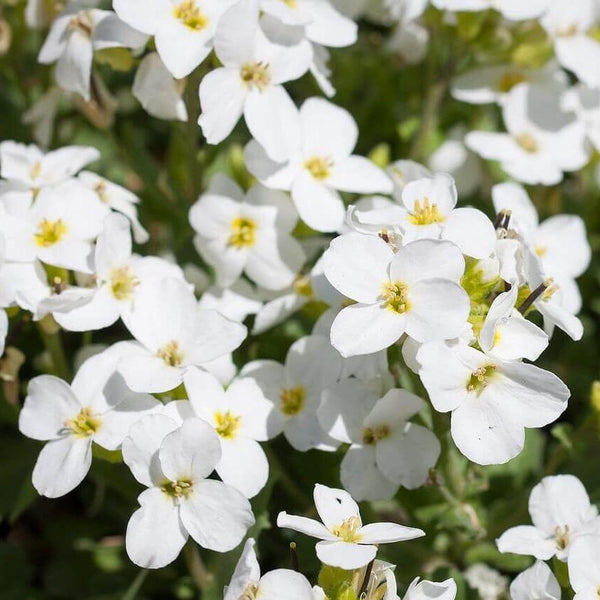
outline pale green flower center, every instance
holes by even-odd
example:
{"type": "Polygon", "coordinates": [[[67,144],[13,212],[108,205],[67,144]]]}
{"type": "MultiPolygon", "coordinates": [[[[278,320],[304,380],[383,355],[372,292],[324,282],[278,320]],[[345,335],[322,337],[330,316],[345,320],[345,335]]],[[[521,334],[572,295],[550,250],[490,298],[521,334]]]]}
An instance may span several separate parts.
{"type": "Polygon", "coordinates": [[[163,360],[167,366],[174,367],[180,366],[183,362],[183,354],[180,349],[177,341],[174,340],[164,345],[157,353],[157,356],[163,360]]]}
{"type": "Polygon", "coordinates": [[[240,426],[241,421],[241,417],[235,415],[229,411],[223,412],[217,411],[214,416],[216,424],[216,431],[221,438],[230,439],[234,438],[240,426]]]}
{"type": "Polygon", "coordinates": [[[284,389],[280,392],[281,410],[285,415],[292,416],[296,415],[301,412],[304,406],[306,398],[306,391],[304,387],[300,386],[292,388],[284,389]]]}
{"type": "Polygon", "coordinates": [[[75,418],[66,420],[64,425],[74,436],[83,438],[91,436],[100,428],[101,420],[92,414],[91,408],[82,408],[75,418]]]}
{"type": "Polygon", "coordinates": [[[351,543],[358,543],[362,537],[358,532],[361,527],[361,523],[358,516],[353,516],[343,521],[340,525],[333,528],[331,532],[333,535],[346,542],[351,543]]]}
{"type": "Polygon", "coordinates": [[[240,217],[233,220],[230,227],[230,234],[227,245],[239,248],[254,246],[256,239],[256,231],[257,227],[255,222],[250,219],[240,217]]]}
{"type": "Polygon", "coordinates": [[[177,5],[174,10],[174,17],[184,24],[188,28],[194,31],[200,31],[207,27],[209,21],[207,16],[203,13],[194,0],[185,0],[177,5]]]}
{"type": "Polygon", "coordinates": [[[411,307],[408,297],[408,287],[406,283],[399,281],[394,282],[388,282],[383,285],[381,294],[384,304],[384,306],[390,310],[399,314],[403,314],[409,311],[411,307]]]}

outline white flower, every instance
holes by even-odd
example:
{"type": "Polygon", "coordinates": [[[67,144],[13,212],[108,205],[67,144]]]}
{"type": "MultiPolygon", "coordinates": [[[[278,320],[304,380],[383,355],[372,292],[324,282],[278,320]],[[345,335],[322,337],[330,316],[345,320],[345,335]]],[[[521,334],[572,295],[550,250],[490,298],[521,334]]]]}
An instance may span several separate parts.
{"type": "Polygon", "coordinates": [[[71,385],[56,377],[48,375],[38,376],[30,381],[27,398],[19,417],[19,429],[25,436],[47,442],[39,456],[33,472],[33,485],[41,495],[54,498],[67,494],[83,480],[89,470],[92,459],[92,442],[108,450],[115,450],[119,448],[131,425],[148,413],[156,411],[161,404],[150,396],[131,392],[116,370],[117,363],[128,352],[127,343],[119,343],[86,361],[79,369],[71,385]]]}
{"type": "Polygon", "coordinates": [[[134,239],[138,244],[142,244],[148,241],[149,237],[148,232],[144,229],[139,221],[137,207],[141,200],[134,194],[125,188],[112,182],[92,172],[86,171],[82,171],[77,178],[82,184],[95,192],[101,201],[113,210],[126,216],[131,223],[134,239]]]}
{"type": "Polygon", "coordinates": [[[569,576],[571,586],[576,593],[575,600],[596,600],[599,594],[600,586],[600,534],[595,535],[588,535],[579,537],[574,543],[568,558],[569,576]]]}
{"type": "Polygon", "coordinates": [[[403,600],[454,600],[457,593],[457,589],[456,582],[451,578],[441,582],[434,582],[426,580],[419,581],[419,577],[416,577],[411,583],[403,600]]]}
{"type": "Polygon", "coordinates": [[[536,561],[533,566],[529,568],[516,577],[510,586],[510,596],[512,600],[561,600],[561,588],[553,572],[544,562],[536,561]]]}
{"type": "Polygon", "coordinates": [[[245,196],[239,186],[224,175],[216,175],[207,193],[202,195],[190,211],[190,221],[197,234],[194,241],[198,251],[204,259],[215,268],[218,286],[228,287],[237,281],[244,272],[256,283],[268,289],[281,289],[292,284],[305,259],[301,246],[291,235],[298,218],[289,199],[283,193],[269,190],[259,185],[252,187],[245,196]]]}
{"type": "Polygon", "coordinates": [[[516,86],[522,83],[527,82],[541,87],[545,86],[555,90],[567,87],[568,80],[565,73],[555,61],[550,61],[540,69],[531,69],[511,64],[487,66],[475,68],[457,77],[453,81],[451,90],[453,97],[463,102],[476,104],[501,103],[516,86]]]}
{"type": "Polygon", "coordinates": [[[101,329],[112,325],[124,314],[132,310],[138,290],[146,283],[155,279],[170,277],[183,279],[183,275],[179,267],[157,257],[142,257],[132,254],[132,244],[129,221],[122,214],[112,213],[104,219],[104,229],[98,238],[94,251],[95,285],[93,297],[83,306],[55,316],[57,322],[66,329],[72,331],[84,331],[101,329]]]}
{"type": "Polygon", "coordinates": [[[529,498],[529,511],[533,524],[532,526],[517,526],[506,531],[497,541],[499,551],[535,556],[538,560],[547,560],[555,556],[562,561],[566,561],[574,542],[588,533],[600,533],[600,520],[597,509],[591,504],[587,493],[582,483],[571,474],[546,477],[534,487],[529,498]]]}
{"type": "Polygon", "coordinates": [[[475,563],[468,568],[464,574],[466,580],[470,587],[478,591],[481,600],[499,600],[505,597],[508,587],[508,578],[502,575],[497,571],[482,563],[475,563]]]}
{"type": "Polygon", "coordinates": [[[432,0],[433,5],[440,9],[454,11],[480,11],[490,9],[498,10],[504,18],[514,21],[538,18],[548,9],[553,0],[528,0],[526,3],[519,0],[432,0]]]}
{"type": "Polygon", "coordinates": [[[275,409],[269,418],[270,436],[283,432],[287,440],[296,450],[305,451],[314,448],[329,450],[337,445],[319,426],[316,412],[321,400],[322,391],[337,381],[341,370],[341,359],[338,353],[332,348],[327,339],[321,336],[306,336],[296,341],[289,349],[284,366],[272,360],[259,360],[247,363],[241,371],[240,376],[254,380],[262,390],[264,395],[273,405],[275,409]]]}
{"type": "Polygon", "coordinates": [[[190,74],[211,52],[215,33],[220,17],[237,0],[113,0],[113,8],[122,20],[143,33],[153,35],[157,51],[165,66],[175,78],[180,79],[190,74]]]}
{"type": "Polygon", "coordinates": [[[451,431],[453,439],[459,449],[467,458],[479,464],[502,464],[519,454],[524,446],[524,429],[542,427],[556,420],[566,408],[570,392],[561,380],[551,372],[543,370],[533,365],[513,360],[503,361],[460,343],[451,347],[442,342],[432,342],[421,347],[417,354],[417,360],[421,366],[419,374],[435,409],[441,412],[452,412],[451,431]]]}
{"type": "Polygon", "coordinates": [[[237,563],[229,585],[225,587],[223,600],[235,600],[257,598],[268,600],[313,600],[313,593],[309,582],[302,574],[286,569],[278,569],[270,572],[261,577],[260,567],[254,550],[255,540],[251,537],[246,542],[241,556],[237,563]]]}
{"type": "Polygon", "coordinates": [[[69,180],[54,187],[42,188],[31,207],[19,215],[7,215],[0,219],[0,229],[5,236],[7,260],[21,262],[30,262],[38,259],[47,264],[92,274],[91,258],[92,250],[91,241],[101,232],[103,219],[111,210],[102,204],[95,194],[74,180],[69,180]]]}
{"type": "Polygon", "coordinates": [[[258,23],[258,0],[241,0],[223,15],[215,36],[215,52],[224,66],[214,70],[203,78],[199,90],[202,112],[198,121],[208,142],[215,145],[227,137],[243,114],[248,128],[253,136],[273,160],[283,161],[289,157],[291,148],[299,136],[297,110],[282,84],[299,78],[308,70],[311,58],[311,48],[307,42],[289,46],[272,43],[264,34],[258,23]]]}
{"type": "Polygon", "coordinates": [[[316,546],[317,557],[325,564],[347,570],[357,569],[366,565],[375,558],[378,544],[391,543],[418,538],[426,534],[422,530],[393,523],[374,523],[363,526],[358,505],[347,492],[316,484],[314,491],[314,500],[317,512],[322,522],[300,516],[295,516],[282,512],[277,517],[277,526],[292,529],[321,540],[316,546]]]}
{"type": "Polygon", "coordinates": [[[241,324],[231,321],[215,311],[200,309],[193,293],[182,280],[171,278],[158,280],[152,279],[137,292],[133,310],[124,319],[126,325],[138,342],[135,346],[137,351],[120,362],[119,369],[130,388],[137,391],[162,392],[170,390],[182,383],[184,374],[188,366],[197,365],[216,359],[236,349],[246,336],[246,328],[241,324]]]}
{"type": "Polygon", "coordinates": [[[272,437],[269,419],[274,406],[265,399],[260,388],[251,379],[237,379],[230,383],[226,390],[213,375],[196,368],[190,368],[184,377],[184,382],[189,401],[170,402],[165,408],[165,414],[179,422],[191,417],[199,417],[214,428],[220,439],[222,453],[220,461],[216,464],[216,472],[223,481],[242,492],[248,499],[257,495],[267,482],[269,467],[266,456],[258,441],[266,441],[272,437]]]}
{"type": "Polygon", "coordinates": [[[31,190],[39,190],[45,187],[51,187],[61,183],[72,177],[86,165],[100,158],[99,150],[91,147],[77,146],[64,147],[44,154],[37,146],[22,144],[11,141],[0,142],[0,176],[16,186],[31,190]]]}
{"type": "Polygon", "coordinates": [[[390,499],[401,485],[409,489],[416,489],[426,481],[430,468],[434,467],[440,453],[440,445],[435,435],[426,428],[407,421],[425,406],[420,398],[403,390],[393,388],[382,397],[376,384],[349,379],[339,383],[324,391],[322,403],[317,412],[320,424],[329,435],[343,443],[351,444],[345,455],[341,465],[341,480],[343,485],[357,501],[390,499]]]}
{"type": "Polygon", "coordinates": [[[125,47],[135,49],[142,48],[146,43],[147,37],[120,20],[114,12],[85,7],[84,3],[72,2],[53,22],[49,33],[38,57],[39,62],[45,64],[57,63],[55,74],[58,85],[65,90],[80,94],[86,101],[90,99],[90,81],[94,51],[109,48],[125,47]]]}
{"type": "Polygon", "coordinates": [[[185,121],[189,120],[186,106],[182,96],[183,87],[175,80],[165,66],[157,53],[150,53],[144,57],[137,70],[132,89],[133,94],[149,114],[160,119],[185,121]]]}
{"type": "Polygon", "coordinates": [[[588,161],[590,154],[583,124],[572,115],[562,110],[560,103],[560,93],[547,87],[539,87],[523,83],[516,86],[502,102],[503,118],[508,133],[476,131],[468,133],[465,139],[467,146],[486,159],[500,161],[502,167],[510,176],[523,183],[534,184],[553,185],[563,180],[563,172],[580,170],[588,161]]]}
{"type": "Polygon", "coordinates": [[[391,346],[405,333],[421,342],[437,339],[449,339],[458,336],[464,327],[469,313],[469,302],[467,294],[457,283],[464,272],[464,260],[460,251],[454,244],[444,241],[418,240],[404,246],[395,254],[382,239],[352,232],[333,240],[324,257],[325,273],[331,284],[344,295],[358,302],[343,309],[336,318],[331,329],[331,342],[344,357],[375,352],[391,346]]]}
{"type": "Polygon", "coordinates": [[[249,502],[240,492],[220,481],[207,479],[221,458],[219,438],[211,426],[197,418],[187,419],[179,429],[176,422],[163,415],[152,415],[141,420],[131,429],[123,444],[123,457],[136,479],[148,488],[138,498],[140,507],[129,520],[126,536],[126,549],[131,560],[140,567],[157,569],[167,565],[176,558],[190,536],[202,547],[219,552],[229,551],[238,545],[254,521],[249,502]]]}
{"type": "Polygon", "coordinates": [[[391,193],[392,183],[385,173],[365,158],[352,154],[357,142],[358,130],[355,121],[347,111],[320,98],[309,98],[300,108],[300,134],[293,140],[294,146],[288,162],[276,163],[270,159],[258,142],[250,142],[246,148],[246,162],[250,171],[267,187],[291,191],[293,201],[303,221],[317,231],[337,231],[342,225],[345,213],[344,204],[338,192],[373,193],[391,193]]]}
{"type": "Polygon", "coordinates": [[[557,59],[561,65],[575,74],[580,81],[596,89],[600,84],[600,76],[596,67],[597,63],[600,58],[600,45],[593,34],[593,29],[598,23],[600,12],[597,2],[593,0],[574,0],[570,2],[566,2],[559,0],[551,0],[549,9],[541,20],[542,25],[553,39],[555,52],[557,59]]]}

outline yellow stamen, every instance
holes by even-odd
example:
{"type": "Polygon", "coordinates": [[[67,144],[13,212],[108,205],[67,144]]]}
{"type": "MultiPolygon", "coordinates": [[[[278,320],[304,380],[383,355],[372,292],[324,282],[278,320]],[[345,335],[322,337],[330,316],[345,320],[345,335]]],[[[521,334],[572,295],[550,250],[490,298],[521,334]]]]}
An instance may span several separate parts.
{"type": "Polygon", "coordinates": [[[175,18],[182,22],[185,26],[194,31],[200,31],[207,27],[209,21],[208,18],[201,10],[194,0],[185,0],[176,6],[173,14],[175,18]]]}
{"type": "Polygon", "coordinates": [[[565,550],[569,544],[570,538],[569,526],[565,524],[565,528],[561,528],[557,526],[554,533],[555,533],[554,537],[556,542],[556,548],[559,550],[565,550]]]}
{"type": "Polygon", "coordinates": [[[281,408],[282,413],[289,416],[294,416],[301,412],[304,406],[306,397],[306,391],[304,387],[299,386],[294,388],[283,389],[280,394],[281,408]]]}
{"type": "Polygon", "coordinates": [[[528,133],[524,133],[516,136],[515,139],[516,143],[524,150],[529,153],[533,154],[538,152],[539,148],[538,144],[534,137],[528,133]]]}
{"type": "Polygon", "coordinates": [[[466,387],[469,392],[475,392],[479,394],[489,385],[490,379],[494,376],[496,369],[496,365],[486,365],[479,368],[472,372],[466,387]]]}
{"type": "Polygon", "coordinates": [[[55,221],[51,221],[47,219],[44,219],[39,223],[37,231],[34,235],[34,238],[37,245],[41,247],[49,247],[61,241],[68,231],[68,228],[62,219],[55,221]]]}
{"type": "Polygon", "coordinates": [[[547,247],[543,246],[536,246],[535,248],[535,252],[538,257],[542,258],[547,252],[547,247]]]}
{"type": "Polygon", "coordinates": [[[83,438],[93,435],[99,428],[101,424],[101,420],[93,415],[90,408],[83,408],[74,419],[67,420],[64,424],[66,428],[70,430],[73,435],[83,438]]]}
{"type": "Polygon", "coordinates": [[[241,217],[233,220],[230,227],[231,234],[228,240],[228,245],[239,248],[244,247],[249,247],[254,245],[256,240],[256,233],[257,225],[253,220],[241,217]]]}
{"type": "Polygon", "coordinates": [[[340,525],[333,528],[331,532],[335,536],[348,543],[355,543],[359,542],[362,536],[357,532],[361,527],[360,517],[356,516],[353,516],[343,521],[340,525]]]}
{"type": "Polygon", "coordinates": [[[157,356],[163,360],[167,366],[176,367],[180,366],[183,362],[184,357],[182,352],[180,351],[178,342],[174,340],[165,345],[157,352],[157,356]]]}
{"type": "Polygon", "coordinates": [[[235,415],[228,411],[224,413],[217,411],[214,416],[216,424],[216,431],[218,435],[229,440],[235,438],[236,433],[239,428],[241,421],[241,417],[235,415]]]}
{"type": "Polygon", "coordinates": [[[376,443],[388,437],[390,433],[390,428],[386,425],[382,425],[377,427],[371,428],[366,428],[363,432],[363,443],[366,445],[371,445],[376,443]]]}
{"type": "Polygon", "coordinates": [[[42,165],[40,161],[36,161],[32,167],[30,171],[30,175],[31,179],[35,180],[36,179],[40,176],[42,168],[42,165]]]}
{"type": "Polygon", "coordinates": [[[419,200],[415,201],[413,210],[408,218],[411,223],[415,225],[429,225],[437,223],[441,223],[445,221],[445,217],[440,213],[437,204],[430,204],[429,198],[425,197],[423,201],[423,205],[422,208],[419,200]]]}
{"type": "Polygon", "coordinates": [[[187,479],[183,479],[176,481],[166,481],[162,484],[161,489],[162,492],[173,498],[186,498],[193,493],[193,484],[191,480],[187,479]]]}
{"type": "Polygon", "coordinates": [[[292,286],[294,292],[298,295],[310,298],[314,295],[312,284],[310,278],[305,276],[299,275],[294,281],[292,286]]]}
{"type": "Polygon", "coordinates": [[[240,76],[242,80],[248,87],[255,88],[262,90],[266,89],[269,85],[271,81],[270,67],[269,64],[261,62],[256,62],[254,63],[247,63],[243,65],[240,71],[240,76]]]}
{"type": "Polygon", "coordinates": [[[382,291],[381,295],[385,307],[399,314],[407,313],[411,307],[408,297],[408,286],[404,282],[398,281],[385,283],[382,287],[382,291]]]}
{"type": "Polygon", "coordinates": [[[307,160],[304,164],[304,166],[316,180],[322,181],[326,179],[330,176],[333,165],[333,161],[326,157],[319,157],[315,156],[307,160]]]}
{"type": "Polygon", "coordinates": [[[118,300],[128,300],[132,298],[133,292],[140,282],[129,266],[125,266],[120,268],[113,270],[110,277],[110,286],[113,296],[118,300]]]}

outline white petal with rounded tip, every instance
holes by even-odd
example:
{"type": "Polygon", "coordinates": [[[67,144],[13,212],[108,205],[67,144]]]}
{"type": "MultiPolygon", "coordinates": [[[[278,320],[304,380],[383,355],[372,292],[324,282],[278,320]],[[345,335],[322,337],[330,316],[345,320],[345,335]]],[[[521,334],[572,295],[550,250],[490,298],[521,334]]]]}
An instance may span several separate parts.
{"type": "Polygon", "coordinates": [[[391,193],[393,188],[393,183],[386,173],[366,158],[359,156],[351,156],[341,160],[336,163],[328,180],[328,184],[332,187],[341,191],[357,193],[391,193]]]}
{"type": "Polygon", "coordinates": [[[382,522],[365,525],[359,531],[361,538],[361,543],[371,544],[390,543],[409,540],[424,536],[426,533],[419,529],[405,526],[395,523],[387,523],[382,522]]]}
{"type": "Polygon", "coordinates": [[[180,506],[180,517],[183,525],[196,542],[205,548],[219,552],[226,552],[233,549],[240,543],[250,527],[254,524],[254,518],[249,501],[237,490],[219,481],[210,480],[195,481],[192,495],[180,506]]]}
{"type": "Polygon", "coordinates": [[[168,366],[162,359],[157,357],[141,348],[140,354],[135,356],[129,356],[122,359],[118,366],[118,370],[125,380],[129,388],[136,392],[159,393],[165,392],[173,389],[177,387],[181,384],[183,375],[183,370],[177,367],[168,366]]]}
{"type": "Polygon", "coordinates": [[[316,548],[317,556],[321,562],[327,565],[337,567],[346,570],[351,570],[360,568],[366,565],[375,558],[377,551],[377,547],[372,545],[362,545],[338,541],[322,541],[317,543],[316,548]]]}
{"type": "Polygon", "coordinates": [[[549,537],[548,534],[537,528],[532,526],[518,526],[509,529],[501,535],[497,542],[498,550],[503,553],[509,553],[529,555],[535,556],[538,560],[548,560],[556,554],[556,543],[553,537],[549,537]]]}
{"type": "Polygon", "coordinates": [[[561,588],[555,576],[549,567],[545,563],[538,560],[534,565],[519,575],[512,583],[510,587],[510,595],[513,600],[532,600],[536,599],[553,600],[560,600],[561,596],[561,588]]]}
{"type": "Polygon", "coordinates": [[[569,569],[569,577],[571,585],[576,592],[578,600],[582,596],[586,599],[585,592],[589,594],[590,600],[595,600],[593,593],[597,593],[598,588],[600,588],[600,564],[598,560],[600,553],[600,535],[587,535],[581,537],[575,541],[571,550],[568,561],[569,569]]]}
{"type": "Polygon", "coordinates": [[[488,258],[493,253],[496,243],[496,232],[490,219],[482,212],[476,209],[467,207],[453,210],[444,224],[442,238],[456,244],[465,255],[480,259],[488,258]]]}
{"type": "Polygon", "coordinates": [[[345,209],[342,199],[337,192],[316,179],[304,168],[296,177],[293,182],[291,191],[294,204],[301,218],[308,226],[317,231],[324,232],[337,231],[343,224],[345,216],[345,209]]]}
{"type": "Polygon", "coordinates": [[[393,251],[384,241],[377,237],[364,235],[357,233],[351,233],[339,237],[333,240],[325,254],[323,260],[324,272],[329,282],[342,294],[356,301],[369,304],[376,302],[382,291],[382,286],[389,281],[388,270],[391,261],[395,259],[393,251]]]}
{"type": "Polygon", "coordinates": [[[92,441],[90,437],[82,438],[70,435],[65,437],[48,442],[41,451],[32,474],[32,482],[39,494],[51,498],[55,498],[65,495],[77,487],[88,473],[92,460],[92,455],[91,451],[92,441]]]}
{"type": "Polygon", "coordinates": [[[42,375],[30,380],[28,387],[28,394],[19,416],[19,430],[25,435],[33,439],[45,441],[58,438],[62,435],[61,431],[65,429],[65,421],[76,417],[82,406],[69,385],[59,378],[49,375],[42,375]]]}
{"type": "Polygon", "coordinates": [[[195,483],[197,479],[204,479],[212,473],[221,457],[221,449],[219,439],[213,428],[207,423],[196,417],[185,421],[180,428],[167,435],[161,444],[159,451],[159,457],[161,468],[166,477],[172,481],[176,481],[189,478],[195,483]]]}
{"type": "Polygon", "coordinates": [[[311,586],[305,576],[297,572],[285,569],[276,569],[266,574],[261,578],[258,593],[261,600],[313,600],[313,594],[311,586]]]}
{"type": "Polygon", "coordinates": [[[188,539],[188,535],[179,518],[179,510],[173,499],[156,487],[144,491],[138,498],[141,507],[134,513],[128,522],[126,536],[126,548],[129,558],[137,565],[144,568],[158,569],[167,565],[176,559],[188,539]]]}
{"type": "Polygon", "coordinates": [[[280,512],[277,518],[277,526],[281,528],[288,528],[318,539],[335,540],[335,536],[320,522],[306,517],[291,515],[289,515],[285,512],[280,512]]]}
{"type": "Polygon", "coordinates": [[[246,540],[241,556],[237,563],[229,584],[224,591],[224,596],[223,600],[239,600],[249,582],[257,583],[260,578],[260,567],[257,560],[256,553],[254,548],[256,543],[253,537],[246,540]]]}
{"type": "Polygon", "coordinates": [[[343,522],[352,517],[358,517],[360,520],[360,514],[358,505],[346,491],[325,486],[326,485],[316,484],[314,490],[313,495],[315,506],[320,517],[326,527],[330,530],[338,526],[343,522]]]}
{"type": "Polygon", "coordinates": [[[266,484],[269,473],[269,464],[265,454],[258,442],[237,435],[234,439],[221,439],[222,456],[216,467],[218,475],[225,483],[237,489],[247,498],[252,498],[258,494],[266,484]]]}
{"type": "Polygon", "coordinates": [[[67,44],[63,54],[58,61],[55,74],[56,80],[60,87],[68,91],[78,93],[87,101],[90,99],[90,80],[93,55],[93,48],[89,37],[84,33],[75,29],[68,36],[67,44]]]}

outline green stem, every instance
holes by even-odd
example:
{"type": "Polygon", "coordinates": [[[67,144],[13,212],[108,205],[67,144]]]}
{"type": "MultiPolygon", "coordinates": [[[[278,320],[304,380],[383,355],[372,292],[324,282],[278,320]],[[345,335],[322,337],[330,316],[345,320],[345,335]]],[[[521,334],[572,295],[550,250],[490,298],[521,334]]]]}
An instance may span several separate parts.
{"type": "Polygon", "coordinates": [[[307,506],[312,505],[312,501],[298,485],[283,466],[271,448],[265,447],[266,452],[271,470],[275,475],[277,477],[278,481],[292,499],[296,500],[300,506],[307,506]]]}
{"type": "Polygon", "coordinates": [[[123,596],[121,600],[134,600],[139,592],[145,580],[149,573],[149,570],[141,570],[131,584],[123,596]]]}
{"type": "Polygon", "coordinates": [[[184,554],[188,569],[198,589],[201,591],[205,589],[207,582],[207,574],[206,569],[199,552],[196,543],[190,539],[184,548],[184,554]]]}
{"type": "Polygon", "coordinates": [[[51,358],[54,371],[56,375],[66,380],[71,380],[71,373],[60,335],[60,330],[52,328],[47,320],[43,319],[38,323],[39,332],[45,347],[51,358]]]}

